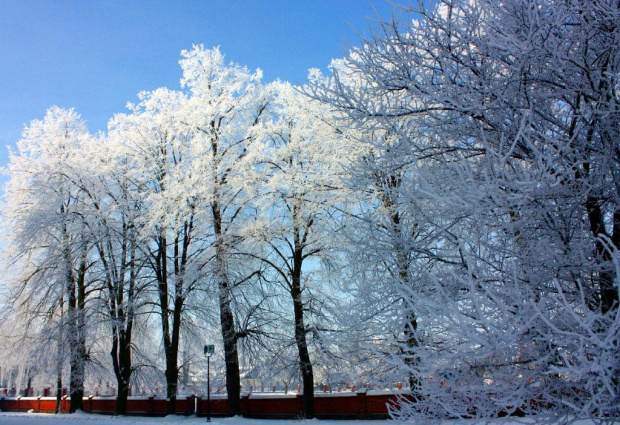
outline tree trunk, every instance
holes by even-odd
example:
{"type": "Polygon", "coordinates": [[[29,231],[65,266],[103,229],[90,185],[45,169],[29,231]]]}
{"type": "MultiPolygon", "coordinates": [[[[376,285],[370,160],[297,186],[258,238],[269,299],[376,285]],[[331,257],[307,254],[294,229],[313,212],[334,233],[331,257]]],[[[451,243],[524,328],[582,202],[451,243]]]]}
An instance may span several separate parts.
{"type": "Polygon", "coordinates": [[[308,349],[306,337],[306,332],[303,315],[303,302],[301,298],[301,293],[299,283],[299,279],[293,277],[293,287],[291,293],[293,299],[295,320],[295,339],[299,356],[299,364],[303,385],[302,408],[304,418],[309,419],[314,418],[314,382],[313,369],[308,349]]]}
{"type": "Polygon", "coordinates": [[[220,317],[221,328],[224,346],[224,352],[226,372],[226,384],[228,399],[228,415],[235,416],[241,414],[240,405],[240,375],[239,368],[238,349],[237,345],[238,339],[235,327],[234,316],[231,307],[229,289],[229,280],[227,272],[227,267],[226,250],[223,239],[222,218],[219,203],[215,201],[212,205],[214,231],[216,238],[215,246],[216,252],[216,269],[219,295],[220,317]]]}
{"type": "Polygon", "coordinates": [[[131,324],[128,331],[120,330],[117,338],[114,338],[112,352],[113,365],[117,383],[118,392],[117,396],[115,414],[120,415],[126,414],[127,402],[131,380],[132,369],[131,350],[131,324]]]}
{"type": "MultiPolygon", "coordinates": [[[[167,242],[166,229],[162,226],[157,242],[156,270],[155,270],[158,282],[159,298],[159,303],[161,314],[162,335],[166,362],[165,379],[166,377],[166,395],[168,400],[166,410],[166,414],[174,414],[176,407],[177,381],[178,380],[177,359],[173,345],[170,326],[170,312],[168,296],[169,291],[168,278],[167,249],[167,242]]],[[[172,326],[174,329],[174,319],[172,326]]]]}
{"type": "Polygon", "coordinates": [[[167,240],[163,227],[158,246],[157,272],[160,280],[160,302],[162,314],[162,330],[164,337],[164,348],[166,359],[166,389],[168,401],[166,411],[168,415],[176,414],[176,402],[178,390],[179,370],[178,363],[183,305],[185,301],[184,275],[186,270],[188,253],[193,227],[193,216],[189,221],[185,221],[182,240],[178,237],[181,232],[177,232],[174,243],[174,269],[175,283],[172,316],[170,319],[168,304],[168,295],[169,287],[168,283],[167,246],[167,240]]]}
{"type": "Polygon", "coordinates": [[[166,350],[167,360],[167,369],[166,373],[167,381],[167,391],[169,400],[167,407],[167,414],[176,414],[176,401],[178,389],[179,371],[178,362],[182,314],[184,302],[184,277],[189,239],[186,235],[184,239],[186,243],[183,248],[180,269],[177,262],[178,256],[178,251],[176,248],[178,245],[178,239],[175,245],[175,277],[176,275],[175,289],[174,308],[172,316],[172,335],[170,341],[170,347],[166,350]]]}
{"type": "Polygon", "coordinates": [[[57,414],[62,413],[61,405],[62,395],[62,372],[59,370],[57,377],[57,383],[56,400],[56,404],[55,413],[57,414]]]}
{"type": "Polygon", "coordinates": [[[60,303],[60,317],[61,329],[59,337],[57,343],[57,373],[56,404],[55,413],[57,414],[62,413],[61,403],[62,395],[62,371],[64,356],[63,344],[64,338],[64,303],[64,296],[61,296],[60,303]]]}
{"type": "Polygon", "coordinates": [[[218,283],[220,307],[220,318],[222,334],[224,346],[224,352],[226,371],[226,385],[228,397],[228,414],[233,416],[241,414],[240,405],[240,380],[237,338],[235,327],[234,318],[230,305],[230,297],[228,291],[228,283],[226,279],[221,279],[218,283]]]}
{"type": "Polygon", "coordinates": [[[115,415],[124,415],[127,411],[127,399],[129,394],[130,380],[132,372],[131,359],[131,346],[130,342],[131,338],[131,328],[128,333],[121,331],[117,346],[117,358],[118,360],[115,365],[115,373],[117,380],[117,386],[118,390],[116,404],[115,415]]]}
{"type": "Polygon", "coordinates": [[[127,403],[129,391],[129,385],[122,385],[122,383],[117,381],[119,386],[118,387],[118,392],[116,402],[116,406],[115,415],[125,415],[127,411],[127,403]]]}
{"type": "Polygon", "coordinates": [[[31,388],[32,376],[31,377],[28,373],[27,383],[26,386],[24,390],[24,397],[30,397],[31,388]]]}
{"type": "Polygon", "coordinates": [[[618,289],[613,285],[616,277],[613,268],[613,260],[610,251],[599,238],[603,236],[610,239],[616,249],[620,249],[620,211],[615,211],[613,215],[613,229],[610,236],[606,229],[601,205],[603,201],[595,197],[589,196],[586,202],[586,206],[591,232],[596,239],[595,244],[595,257],[601,262],[602,268],[598,275],[598,300],[594,305],[604,314],[618,308],[619,300],[618,289]]]}
{"type": "Polygon", "coordinates": [[[409,368],[408,380],[409,386],[415,397],[419,397],[420,387],[420,380],[416,373],[413,372],[418,365],[419,361],[417,352],[417,348],[419,344],[417,337],[417,321],[413,313],[411,311],[405,324],[404,331],[405,356],[404,361],[409,368]]]}
{"type": "MultiPolygon", "coordinates": [[[[294,309],[295,331],[295,341],[298,349],[300,373],[301,373],[303,389],[302,404],[302,413],[304,418],[309,419],[314,418],[314,382],[313,369],[309,353],[306,336],[306,327],[304,321],[304,305],[302,297],[302,290],[301,283],[303,260],[304,238],[300,236],[300,232],[299,228],[295,226],[293,230],[294,234],[294,245],[291,293],[294,309]]],[[[298,207],[296,204],[293,208],[294,218],[297,218],[298,207]]]]}
{"type": "Polygon", "coordinates": [[[85,338],[85,290],[86,258],[84,253],[78,270],[77,279],[74,276],[70,261],[67,262],[68,271],[67,275],[68,309],[70,357],[70,414],[78,410],[82,410],[83,404],[86,355],[85,338]]]}
{"type": "MultiPolygon", "coordinates": [[[[403,300],[403,310],[407,312],[404,319],[402,349],[404,361],[408,368],[408,374],[407,378],[410,388],[413,393],[414,399],[418,399],[420,387],[420,379],[416,371],[419,360],[417,352],[419,344],[417,336],[417,318],[415,312],[410,309],[406,300],[403,300]]],[[[406,248],[402,243],[402,232],[401,217],[399,212],[395,211],[397,206],[388,193],[385,193],[382,201],[384,206],[392,212],[391,217],[392,227],[395,237],[396,260],[397,262],[396,266],[398,270],[399,284],[408,287],[410,282],[409,277],[409,256],[406,248]]],[[[388,180],[388,188],[398,188],[401,184],[401,180],[399,176],[391,175],[388,180]]]]}
{"type": "Polygon", "coordinates": [[[84,371],[82,362],[77,358],[71,358],[70,387],[70,405],[69,412],[74,413],[79,410],[82,410],[83,406],[83,402],[84,390],[83,386],[84,376],[84,371]]]}
{"type": "Polygon", "coordinates": [[[178,369],[177,365],[178,355],[178,348],[171,345],[166,351],[166,370],[165,374],[167,383],[166,390],[168,401],[167,400],[166,414],[171,415],[175,414],[176,410],[176,404],[178,384],[178,369]]]}

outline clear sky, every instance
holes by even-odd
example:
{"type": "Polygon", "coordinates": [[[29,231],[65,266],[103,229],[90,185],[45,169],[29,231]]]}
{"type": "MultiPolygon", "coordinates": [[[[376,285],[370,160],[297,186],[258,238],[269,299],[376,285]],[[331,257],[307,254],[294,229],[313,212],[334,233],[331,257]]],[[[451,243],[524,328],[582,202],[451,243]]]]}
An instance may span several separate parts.
{"type": "Polygon", "coordinates": [[[368,33],[368,18],[390,17],[391,5],[385,0],[171,0],[166,1],[136,0],[0,0],[0,166],[7,165],[8,158],[6,146],[18,140],[23,129],[32,119],[41,119],[49,106],[74,107],[86,122],[91,132],[105,129],[108,120],[115,112],[124,112],[126,103],[135,100],[137,92],[165,86],[173,89],[178,88],[181,72],[178,63],[181,50],[191,48],[192,44],[202,44],[208,48],[218,45],[229,60],[253,69],[262,68],[266,83],[277,78],[299,83],[304,82],[309,68],[325,68],[333,58],[342,57],[349,45],[359,45],[358,33],[368,33]]]}

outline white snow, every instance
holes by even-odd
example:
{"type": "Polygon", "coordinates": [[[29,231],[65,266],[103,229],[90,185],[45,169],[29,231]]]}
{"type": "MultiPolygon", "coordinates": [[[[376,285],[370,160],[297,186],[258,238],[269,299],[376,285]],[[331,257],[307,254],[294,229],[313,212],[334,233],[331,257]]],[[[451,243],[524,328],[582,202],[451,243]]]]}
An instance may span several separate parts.
{"type": "MultiPolygon", "coordinates": [[[[71,415],[57,415],[34,413],[10,413],[0,412],[0,425],[60,425],[69,424],[108,425],[161,425],[174,424],[189,425],[206,424],[206,417],[199,417],[169,416],[164,418],[113,416],[96,415],[84,413],[78,413],[71,415]]],[[[308,420],[285,420],[249,419],[241,417],[234,417],[230,418],[212,418],[211,425],[270,425],[274,424],[281,425],[299,425],[303,424],[320,425],[390,425],[400,423],[386,420],[322,420],[318,419],[308,420]]],[[[481,422],[477,420],[448,420],[438,423],[444,425],[478,425],[482,423],[489,425],[533,425],[543,422],[547,425],[561,424],[566,423],[565,418],[561,420],[544,420],[540,417],[531,417],[529,418],[502,418],[481,422]]],[[[570,423],[576,425],[592,425],[596,422],[589,420],[579,420],[570,423]]]]}

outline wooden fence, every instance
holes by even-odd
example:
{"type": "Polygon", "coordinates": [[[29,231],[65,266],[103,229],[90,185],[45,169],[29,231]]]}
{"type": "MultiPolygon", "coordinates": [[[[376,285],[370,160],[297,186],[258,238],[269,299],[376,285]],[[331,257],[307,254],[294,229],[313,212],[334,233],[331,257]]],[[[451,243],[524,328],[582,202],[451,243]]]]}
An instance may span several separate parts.
{"type": "MultiPolygon", "coordinates": [[[[319,418],[362,419],[377,419],[388,418],[388,405],[396,403],[398,397],[395,393],[383,391],[369,391],[364,390],[356,392],[330,393],[315,393],[315,414],[319,418]]],[[[293,418],[300,417],[302,412],[302,395],[296,394],[249,393],[241,396],[241,411],[244,417],[259,418],[293,418]]],[[[0,411],[54,413],[56,409],[56,397],[11,397],[1,396],[0,401],[0,411]]],[[[129,397],[127,404],[127,415],[156,416],[165,416],[167,399],[153,397],[129,397]]],[[[208,407],[206,398],[192,396],[176,400],[176,415],[189,415],[206,416],[208,407]]],[[[112,397],[98,397],[90,396],[83,399],[83,410],[88,413],[115,414],[116,399],[112,397]]],[[[227,396],[211,395],[210,408],[212,416],[226,416],[228,409],[227,396]]],[[[65,395],[61,402],[62,413],[68,412],[70,400],[65,395]]]]}

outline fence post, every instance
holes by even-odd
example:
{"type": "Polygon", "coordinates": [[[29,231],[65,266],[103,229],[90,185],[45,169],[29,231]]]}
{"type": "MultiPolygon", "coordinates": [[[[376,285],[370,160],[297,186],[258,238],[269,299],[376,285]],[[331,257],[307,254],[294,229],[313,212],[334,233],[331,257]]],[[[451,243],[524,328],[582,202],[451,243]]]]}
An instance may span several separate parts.
{"type": "Polygon", "coordinates": [[[251,393],[246,393],[241,395],[241,406],[243,414],[243,416],[248,417],[250,417],[251,412],[250,405],[250,397],[251,393]]]}
{"type": "Polygon", "coordinates": [[[187,407],[186,412],[185,412],[187,416],[193,415],[196,413],[195,406],[195,402],[196,396],[193,394],[188,397],[187,398],[187,407]]]}
{"type": "Polygon", "coordinates": [[[153,394],[153,395],[149,397],[148,409],[147,409],[149,416],[152,416],[154,411],[155,411],[154,407],[155,403],[155,394],[153,394]]]}
{"type": "Polygon", "coordinates": [[[202,400],[203,400],[201,395],[197,395],[195,405],[196,405],[195,409],[195,413],[197,417],[200,415],[201,415],[201,404],[202,400]]]}
{"type": "Polygon", "coordinates": [[[302,417],[304,413],[304,406],[303,397],[303,393],[298,392],[296,395],[297,405],[297,411],[296,415],[300,417],[302,417]]]}
{"type": "Polygon", "coordinates": [[[356,399],[358,403],[358,415],[360,419],[367,419],[368,414],[367,405],[367,389],[364,388],[356,392],[357,396],[356,399]]]}

